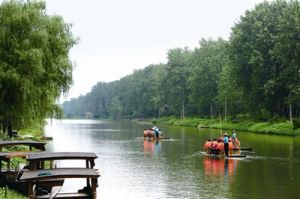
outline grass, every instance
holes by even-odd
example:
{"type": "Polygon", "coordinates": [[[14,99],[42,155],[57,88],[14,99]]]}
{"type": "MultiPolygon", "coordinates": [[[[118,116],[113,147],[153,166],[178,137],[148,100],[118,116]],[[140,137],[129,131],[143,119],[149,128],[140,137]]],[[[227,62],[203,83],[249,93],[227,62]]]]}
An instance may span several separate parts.
{"type": "Polygon", "coordinates": [[[7,189],[5,192],[5,188],[0,188],[0,198],[3,199],[26,199],[27,197],[23,195],[18,193],[19,192],[13,191],[15,190],[7,189]],[[5,193],[6,191],[6,195],[5,197],[5,193]]]}
{"type": "Polygon", "coordinates": [[[234,120],[229,120],[225,121],[218,119],[203,119],[194,117],[190,118],[186,118],[182,119],[173,117],[165,117],[163,118],[159,118],[155,120],[157,123],[164,124],[179,126],[189,126],[201,128],[206,128],[210,127],[210,128],[230,130],[235,129],[240,131],[244,131],[262,134],[285,135],[291,136],[295,136],[300,135],[300,128],[296,129],[293,129],[293,124],[289,121],[281,121],[281,120],[274,122],[275,121],[269,122],[263,122],[255,121],[250,119],[238,120],[240,121],[234,120]]]}

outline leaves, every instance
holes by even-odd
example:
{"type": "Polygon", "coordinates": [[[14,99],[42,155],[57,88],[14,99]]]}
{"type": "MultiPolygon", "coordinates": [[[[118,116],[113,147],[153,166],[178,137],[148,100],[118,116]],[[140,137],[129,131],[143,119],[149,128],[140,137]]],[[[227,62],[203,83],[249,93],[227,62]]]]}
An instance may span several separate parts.
{"type": "Polygon", "coordinates": [[[60,96],[60,92],[67,92],[72,80],[72,73],[73,67],[68,57],[68,53],[71,47],[76,43],[70,31],[69,25],[64,23],[61,17],[55,16],[47,16],[46,11],[45,3],[41,2],[5,1],[0,7],[0,70],[0,85],[1,91],[0,98],[1,102],[0,115],[15,128],[25,127],[44,118],[53,110],[55,99],[60,96]]]}

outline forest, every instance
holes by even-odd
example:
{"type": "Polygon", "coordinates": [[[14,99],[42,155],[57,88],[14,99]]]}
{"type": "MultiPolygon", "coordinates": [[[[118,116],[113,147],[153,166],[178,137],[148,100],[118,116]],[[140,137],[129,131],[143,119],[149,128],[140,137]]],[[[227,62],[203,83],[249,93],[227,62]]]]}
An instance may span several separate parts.
{"type": "Polygon", "coordinates": [[[272,2],[264,2],[255,6],[254,10],[247,10],[231,28],[231,34],[228,40],[222,39],[203,39],[199,42],[199,46],[192,50],[187,47],[170,49],[167,53],[167,63],[153,64],[146,67],[116,81],[108,82],[100,82],[95,85],[90,92],[83,96],[66,101],[61,105],[67,117],[78,117],[111,118],[117,119],[124,118],[155,118],[169,116],[173,116],[181,118],[190,117],[209,118],[220,117],[233,120],[240,117],[251,118],[261,121],[284,119],[296,122],[300,115],[300,5],[298,1],[276,1],[272,2]]]}

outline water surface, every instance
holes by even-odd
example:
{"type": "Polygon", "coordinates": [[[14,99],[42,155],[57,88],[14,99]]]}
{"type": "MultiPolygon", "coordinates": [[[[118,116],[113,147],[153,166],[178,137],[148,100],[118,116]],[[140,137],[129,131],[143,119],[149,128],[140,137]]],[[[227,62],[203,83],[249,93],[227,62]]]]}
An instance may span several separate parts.
{"type": "MultiPolygon", "coordinates": [[[[243,146],[252,147],[255,151],[246,153],[247,159],[213,159],[205,157],[201,154],[203,142],[207,139],[220,136],[220,130],[200,129],[188,127],[160,126],[165,137],[170,137],[171,139],[158,142],[146,141],[142,139],[143,129],[152,126],[125,121],[75,120],[54,120],[45,127],[45,135],[54,137],[47,145],[47,151],[71,151],[94,152],[99,156],[96,162],[96,167],[100,172],[98,192],[98,198],[189,198],[298,198],[300,194],[300,138],[277,136],[262,135],[238,132],[237,135],[243,146]]],[[[80,189],[85,183],[79,180],[67,182],[63,190],[80,189]]],[[[65,163],[61,162],[61,166],[84,166],[83,162],[69,162],[65,163]]]]}

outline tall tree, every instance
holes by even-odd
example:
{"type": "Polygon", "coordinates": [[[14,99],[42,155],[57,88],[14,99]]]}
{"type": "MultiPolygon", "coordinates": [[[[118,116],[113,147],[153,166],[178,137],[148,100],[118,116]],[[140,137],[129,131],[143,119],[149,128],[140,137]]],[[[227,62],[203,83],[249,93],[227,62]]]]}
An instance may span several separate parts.
{"type": "Polygon", "coordinates": [[[212,40],[205,40],[203,39],[200,43],[200,47],[195,49],[194,54],[193,66],[191,76],[189,80],[191,88],[191,98],[197,109],[199,114],[203,116],[208,116],[219,115],[217,107],[217,98],[219,91],[219,85],[221,76],[222,68],[228,64],[228,59],[226,49],[226,43],[224,40],[220,39],[216,41],[212,40]]]}
{"type": "Polygon", "coordinates": [[[299,87],[299,73],[300,61],[299,57],[300,47],[299,37],[300,33],[299,25],[300,17],[299,13],[300,9],[298,1],[279,1],[265,2],[257,5],[254,10],[247,11],[245,15],[240,18],[240,22],[235,25],[232,30],[232,34],[230,39],[231,45],[230,56],[234,66],[234,76],[241,87],[243,92],[244,100],[248,104],[249,110],[257,115],[268,117],[275,114],[283,116],[287,114],[289,107],[297,98],[297,90],[299,87]]]}
{"type": "Polygon", "coordinates": [[[167,57],[168,61],[167,66],[167,72],[165,77],[165,81],[169,86],[168,94],[169,94],[168,100],[170,107],[173,107],[174,114],[178,115],[182,118],[184,118],[186,114],[186,105],[189,99],[188,96],[188,79],[190,74],[190,70],[192,61],[192,52],[187,48],[184,49],[178,48],[174,49],[168,50],[167,57]]]}
{"type": "Polygon", "coordinates": [[[47,113],[53,111],[53,105],[62,92],[67,92],[72,81],[72,71],[73,67],[68,56],[70,49],[76,42],[70,30],[70,25],[65,23],[61,17],[57,16],[50,16],[46,14],[46,6],[45,2],[26,1],[28,2],[14,0],[16,1],[3,1],[0,7],[0,87],[1,91],[0,96],[0,116],[9,129],[25,127],[46,117],[47,113]]]}

